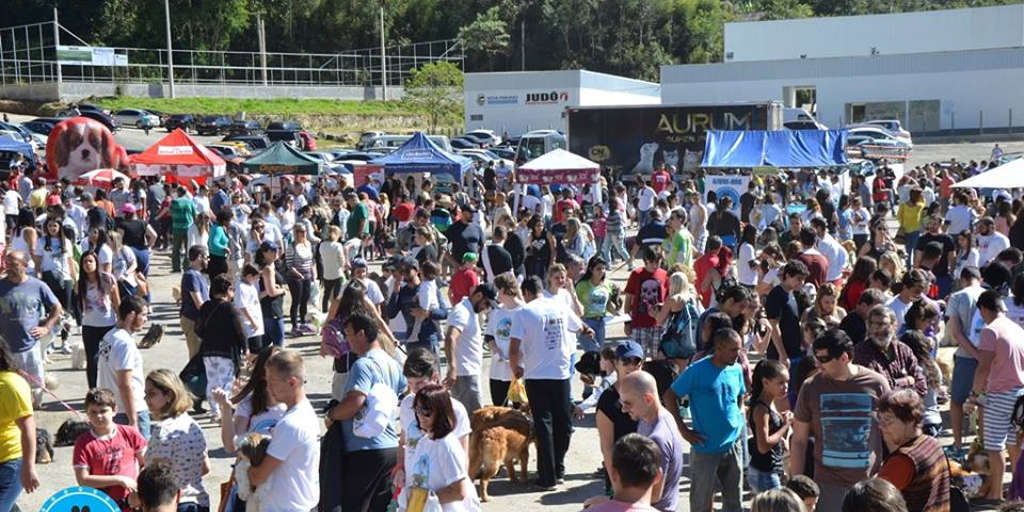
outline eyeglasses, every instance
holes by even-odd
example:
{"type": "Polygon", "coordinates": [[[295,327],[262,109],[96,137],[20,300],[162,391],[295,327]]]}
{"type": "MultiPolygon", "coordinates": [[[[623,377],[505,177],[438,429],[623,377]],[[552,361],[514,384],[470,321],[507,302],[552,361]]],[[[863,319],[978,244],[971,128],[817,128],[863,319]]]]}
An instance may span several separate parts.
{"type": "Polygon", "coordinates": [[[430,417],[433,415],[433,411],[430,408],[420,407],[419,406],[415,408],[415,412],[420,415],[426,417],[430,417]]]}

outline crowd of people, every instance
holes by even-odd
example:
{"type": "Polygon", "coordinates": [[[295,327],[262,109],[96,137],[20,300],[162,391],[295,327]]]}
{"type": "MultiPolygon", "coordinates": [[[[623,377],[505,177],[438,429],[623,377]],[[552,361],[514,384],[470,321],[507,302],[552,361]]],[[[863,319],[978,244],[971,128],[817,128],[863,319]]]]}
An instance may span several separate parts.
{"type": "Polygon", "coordinates": [[[675,511],[685,498],[693,511],[711,511],[718,494],[724,511],[743,511],[744,489],[752,490],[754,511],[956,510],[952,464],[966,465],[970,434],[987,459],[989,484],[979,496],[988,504],[1024,498],[1019,399],[1024,393],[1024,214],[1021,199],[1007,192],[953,188],[954,182],[985,170],[986,162],[910,168],[900,179],[884,164],[870,180],[854,175],[846,187],[836,173],[803,169],[754,177],[737,202],[704,189],[704,172],[688,176],[664,165],[631,185],[608,177],[587,185],[517,186],[512,169],[481,166],[459,184],[389,178],[382,183],[286,180],[272,189],[252,187],[244,174],[184,184],[153,178],[114,181],[111,190],[84,190],[17,172],[0,185],[6,240],[0,311],[0,512],[11,508],[20,492],[37,490],[33,410],[42,404],[50,355],[72,352],[72,336],[81,338],[89,391],[83,402],[89,427],[74,444],[73,471],[78,484],[101,489],[124,509],[206,511],[215,503],[203,482],[211,449],[195,416],[202,413],[219,422],[221,447],[237,458],[224,499],[227,510],[305,510],[384,511],[395,502],[399,510],[474,511],[481,507],[469,461],[472,416],[489,403],[529,411],[536,448],[535,489],[552,492],[564,485],[575,418],[595,414],[605,491],[584,503],[592,511],[675,511]],[[151,256],[169,250],[188,364],[183,370],[145,360],[138,340],[149,327],[151,256]],[[334,363],[329,405],[317,412],[307,397],[307,365],[288,339],[319,336],[320,354],[334,363]],[[1008,497],[1001,484],[1008,463],[1013,475],[1008,497]],[[623,266],[630,272],[621,287],[611,276],[623,266]],[[957,347],[954,358],[941,357],[942,346],[957,347]],[[582,380],[583,395],[573,393],[573,378],[582,380]],[[610,334],[621,322],[625,337],[610,334]],[[937,441],[949,431],[952,445],[937,441]]]}

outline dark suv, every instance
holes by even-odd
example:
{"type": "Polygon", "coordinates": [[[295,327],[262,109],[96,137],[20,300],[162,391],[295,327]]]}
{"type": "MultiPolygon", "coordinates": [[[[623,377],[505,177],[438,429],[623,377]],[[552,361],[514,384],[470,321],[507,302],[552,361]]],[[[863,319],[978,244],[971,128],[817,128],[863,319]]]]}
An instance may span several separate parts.
{"type": "Polygon", "coordinates": [[[263,133],[263,129],[259,122],[252,120],[235,120],[230,124],[229,132],[233,134],[250,135],[255,135],[263,133]]]}
{"type": "Polygon", "coordinates": [[[278,130],[297,131],[301,131],[302,129],[301,125],[297,122],[289,121],[275,121],[268,124],[267,130],[278,130]]]}
{"type": "Polygon", "coordinates": [[[226,116],[204,116],[196,125],[196,130],[199,135],[217,135],[227,133],[232,122],[230,118],[226,116]]]}
{"type": "Polygon", "coordinates": [[[170,132],[177,128],[180,128],[187,133],[189,131],[195,129],[196,125],[194,116],[190,114],[173,114],[164,123],[167,132],[170,132]]]}

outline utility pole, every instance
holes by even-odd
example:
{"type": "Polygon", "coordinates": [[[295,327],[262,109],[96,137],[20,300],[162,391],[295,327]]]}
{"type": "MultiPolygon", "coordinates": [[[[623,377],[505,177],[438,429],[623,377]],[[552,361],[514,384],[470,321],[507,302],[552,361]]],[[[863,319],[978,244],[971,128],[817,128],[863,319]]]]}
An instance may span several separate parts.
{"type": "Polygon", "coordinates": [[[261,14],[257,14],[257,20],[258,40],[260,56],[261,73],[263,85],[266,87],[268,84],[266,62],[266,49],[265,30],[265,26],[261,16],[261,14]]]}
{"type": "Polygon", "coordinates": [[[525,15],[522,21],[521,19],[521,71],[525,71],[525,62],[526,58],[525,45],[525,15]]]}
{"type": "Polygon", "coordinates": [[[387,101],[387,91],[388,89],[387,80],[385,38],[384,12],[383,2],[380,8],[380,38],[381,60],[382,97],[383,101],[387,101]]]}
{"type": "MultiPolygon", "coordinates": [[[[53,10],[54,16],[53,26],[54,30],[54,39],[55,57],[60,45],[60,32],[58,15],[58,11],[55,6],[53,10]]],[[[56,65],[56,79],[58,87],[58,96],[62,80],[62,68],[59,59],[55,59],[56,65]]]]}
{"type": "Polygon", "coordinates": [[[173,56],[169,7],[169,0],[164,0],[165,8],[165,18],[167,43],[168,63],[169,95],[170,98],[175,98],[175,91],[173,71],[173,56]]]}

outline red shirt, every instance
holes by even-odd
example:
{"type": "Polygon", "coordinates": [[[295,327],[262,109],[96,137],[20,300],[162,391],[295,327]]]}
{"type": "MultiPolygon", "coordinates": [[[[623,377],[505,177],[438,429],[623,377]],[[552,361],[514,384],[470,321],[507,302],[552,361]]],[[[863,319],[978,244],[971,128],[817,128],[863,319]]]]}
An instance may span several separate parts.
{"type": "Polygon", "coordinates": [[[703,283],[709,271],[718,266],[719,260],[717,253],[706,253],[694,261],[694,268],[696,279],[696,285],[698,293],[705,308],[709,307],[712,296],[713,288],[710,286],[705,290],[700,289],[701,283],[703,283]]]}
{"type": "Polygon", "coordinates": [[[874,179],[873,184],[873,195],[872,199],[877,202],[880,201],[884,201],[888,199],[888,193],[885,180],[880,175],[874,179]]]}
{"type": "Polygon", "coordinates": [[[826,278],[828,266],[828,261],[821,253],[809,253],[805,251],[799,254],[797,258],[805,264],[809,271],[809,275],[806,280],[811,283],[817,288],[826,282],[826,278]]]}
{"type": "Polygon", "coordinates": [[[856,308],[856,305],[867,286],[866,282],[853,280],[848,281],[840,299],[840,306],[849,312],[856,308]]]}
{"type": "MultiPolygon", "coordinates": [[[[104,476],[119,475],[137,479],[140,470],[135,456],[146,448],[146,441],[136,428],[123,425],[115,425],[116,430],[107,438],[100,439],[91,431],[81,434],[75,442],[73,452],[73,468],[86,468],[90,475],[104,476]]],[[[124,486],[112,486],[101,489],[119,504],[124,503],[130,494],[124,486]]]]}
{"type": "Polygon", "coordinates": [[[415,212],[415,207],[412,203],[404,202],[396,205],[393,209],[392,213],[398,222],[407,222],[412,219],[415,212]]]}
{"type": "Polygon", "coordinates": [[[632,328],[644,328],[653,327],[657,324],[651,313],[653,306],[664,301],[668,292],[668,275],[665,270],[658,268],[652,273],[642,267],[633,271],[629,276],[624,292],[633,296],[632,307],[630,312],[632,328]]]}
{"type": "Polygon", "coordinates": [[[671,181],[671,175],[666,170],[662,169],[653,173],[651,177],[651,185],[655,192],[659,194],[666,189],[671,181]]]}
{"type": "Polygon", "coordinates": [[[479,277],[473,266],[467,266],[456,271],[452,276],[449,285],[449,299],[451,304],[455,305],[465,297],[469,296],[474,288],[479,284],[479,277]]]}

